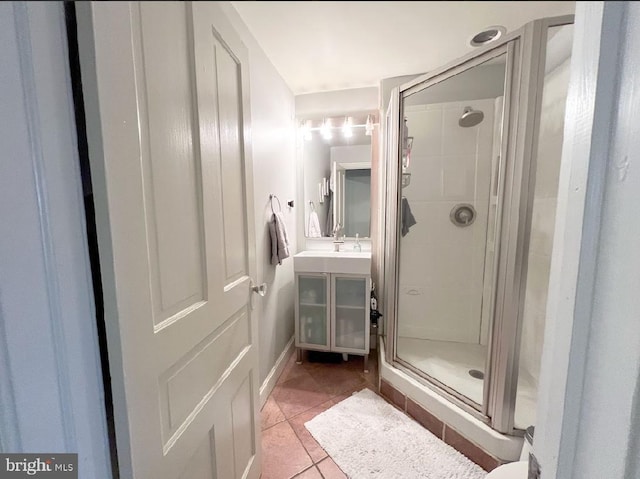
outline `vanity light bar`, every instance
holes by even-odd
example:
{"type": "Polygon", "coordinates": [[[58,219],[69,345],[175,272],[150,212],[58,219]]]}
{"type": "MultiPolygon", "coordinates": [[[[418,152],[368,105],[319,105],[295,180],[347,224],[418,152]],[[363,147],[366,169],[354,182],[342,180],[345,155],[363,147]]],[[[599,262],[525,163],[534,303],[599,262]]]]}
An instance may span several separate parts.
{"type": "MultiPolygon", "coordinates": [[[[303,125],[303,127],[301,127],[305,132],[308,131],[312,132],[315,131],[324,131],[323,127],[314,127],[306,129],[303,125]]],[[[366,124],[353,124],[349,126],[351,127],[349,128],[366,128],[366,124]]],[[[335,130],[339,129],[341,130],[345,128],[342,126],[332,126],[327,129],[330,130],[335,130]]]]}
{"type": "Polygon", "coordinates": [[[310,141],[312,137],[312,132],[318,131],[324,139],[328,140],[333,137],[332,130],[340,129],[344,137],[348,138],[353,136],[353,129],[358,128],[364,128],[366,136],[371,136],[375,125],[378,125],[376,114],[368,114],[365,118],[362,114],[356,116],[334,117],[326,117],[322,119],[311,120],[309,119],[300,121],[299,130],[301,135],[305,140],[310,141]]]}
{"type": "Polygon", "coordinates": [[[310,119],[303,119],[299,120],[299,125],[300,129],[312,131],[319,131],[323,126],[327,126],[331,129],[342,129],[347,120],[352,128],[366,128],[367,124],[371,124],[371,127],[378,124],[377,119],[377,115],[373,114],[357,114],[355,115],[351,115],[336,117],[329,117],[310,119]]]}

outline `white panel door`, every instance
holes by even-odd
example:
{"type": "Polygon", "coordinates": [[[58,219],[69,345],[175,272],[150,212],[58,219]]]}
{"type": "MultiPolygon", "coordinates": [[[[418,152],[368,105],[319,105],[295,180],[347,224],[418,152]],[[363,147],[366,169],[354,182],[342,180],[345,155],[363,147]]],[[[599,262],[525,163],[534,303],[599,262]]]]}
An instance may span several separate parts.
{"type": "Polygon", "coordinates": [[[141,479],[182,478],[258,478],[260,471],[259,430],[256,426],[258,389],[256,325],[251,313],[251,278],[255,273],[252,186],[250,157],[247,52],[216,3],[147,2],[78,4],[79,39],[103,283],[119,464],[122,477],[141,479]]]}

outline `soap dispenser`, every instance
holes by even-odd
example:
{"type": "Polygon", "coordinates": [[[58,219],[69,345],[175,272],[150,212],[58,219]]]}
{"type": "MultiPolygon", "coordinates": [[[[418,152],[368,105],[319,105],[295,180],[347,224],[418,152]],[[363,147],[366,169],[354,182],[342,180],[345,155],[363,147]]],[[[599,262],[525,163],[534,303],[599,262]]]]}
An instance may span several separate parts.
{"type": "Polygon", "coordinates": [[[356,237],[356,241],[354,245],[353,250],[357,252],[361,252],[362,250],[359,240],[359,235],[357,232],[356,237]]]}

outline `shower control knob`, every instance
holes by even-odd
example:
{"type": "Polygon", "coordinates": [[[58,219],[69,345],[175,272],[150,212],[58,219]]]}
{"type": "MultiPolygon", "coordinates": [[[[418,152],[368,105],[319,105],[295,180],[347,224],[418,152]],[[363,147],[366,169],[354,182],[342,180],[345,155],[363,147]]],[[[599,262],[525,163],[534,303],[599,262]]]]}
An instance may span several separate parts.
{"type": "Polygon", "coordinates": [[[469,209],[463,208],[458,211],[456,218],[460,223],[466,224],[465,225],[469,224],[473,217],[472,213],[469,209]]]}
{"type": "Polygon", "coordinates": [[[462,227],[470,226],[475,220],[476,216],[476,212],[474,208],[471,204],[456,204],[450,213],[450,220],[455,226],[462,227]]]}

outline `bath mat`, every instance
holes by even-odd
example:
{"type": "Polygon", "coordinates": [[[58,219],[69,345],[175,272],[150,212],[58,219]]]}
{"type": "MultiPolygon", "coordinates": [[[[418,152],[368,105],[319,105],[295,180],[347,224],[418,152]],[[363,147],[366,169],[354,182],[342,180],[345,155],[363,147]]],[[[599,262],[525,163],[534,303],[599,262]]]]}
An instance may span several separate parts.
{"type": "Polygon", "coordinates": [[[368,389],[356,393],[305,423],[306,428],[349,478],[410,479],[483,479],[488,474],[481,468],[368,389]]]}

